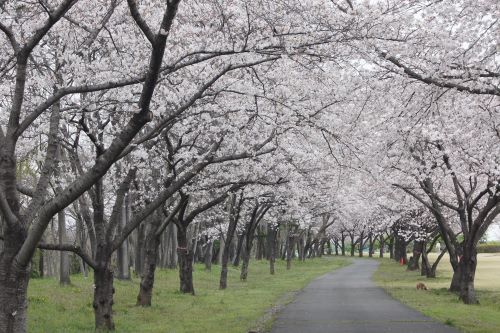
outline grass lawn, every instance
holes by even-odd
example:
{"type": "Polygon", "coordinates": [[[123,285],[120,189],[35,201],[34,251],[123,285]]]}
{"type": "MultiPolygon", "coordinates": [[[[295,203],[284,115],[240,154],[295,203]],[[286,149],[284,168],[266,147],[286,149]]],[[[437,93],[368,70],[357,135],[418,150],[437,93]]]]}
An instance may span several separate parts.
{"type": "MultiPolygon", "coordinates": [[[[375,282],[395,298],[427,315],[456,328],[464,332],[485,333],[500,333],[500,253],[495,254],[479,254],[475,285],[480,305],[464,305],[457,296],[447,291],[451,280],[452,272],[448,257],[444,257],[439,264],[436,279],[429,279],[420,276],[419,272],[409,272],[405,270],[406,266],[401,266],[397,263],[388,259],[381,259],[380,267],[374,276],[375,282]],[[416,291],[417,282],[424,282],[430,291],[416,291]]],[[[429,261],[434,262],[436,255],[431,255],[429,261]]]]}
{"type": "MultiPolygon", "coordinates": [[[[269,322],[262,322],[263,315],[276,304],[285,301],[286,295],[301,289],[313,278],[348,264],[349,259],[334,257],[324,257],[300,262],[294,261],[290,271],[286,271],[284,262],[276,260],[276,275],[270,276],[267,261],[251,261],[248,282],[239,282],[239,270],[231,267],[228,276],[228,289],[224,291],[218,290],[220,271],[220,266],[212,266],[212,272],[206,272],[202,265],[195,265],[194,280],[196,296],[185,295],[178,292],[178,270],[157,270],[152,308],[143,308],[135,306],[140,281],[137,277],[129,281],[115,281],[114,316],[117,332],[175,332],[230,333],[245,332],[257,326],[269,326],[269,322]]],[[[60,287],[55,279],[31,279],[28,294],[29,303],[28,318],[29,332],[94,332],[94,318],[92,309],[93,279],[74,275],[72,279],[72,286],[60,287]]]]}

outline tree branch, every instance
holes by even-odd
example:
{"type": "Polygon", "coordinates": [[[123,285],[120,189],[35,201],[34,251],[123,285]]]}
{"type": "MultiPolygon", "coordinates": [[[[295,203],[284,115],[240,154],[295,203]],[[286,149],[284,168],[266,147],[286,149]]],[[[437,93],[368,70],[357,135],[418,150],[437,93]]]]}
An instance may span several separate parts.
{"type": "Polygon", "coordinates": [[[130,10],[131,15],[138,26],[149,41],[152,45],[155,43],[155,37],[153,33],[147,24],[141,16],[138,9],[136,0],[127,0],[128,6],[130,10]]]}
{"type": "Polygon", "coordinates": [[[70,244],[49,244],[42,243],[38,244],[38,249],[48,250],[61,251],[65,251],[72,252],[76,254],[85,261],[88,265],[94,269],[97,265],[97,264],[88,254],[84,252],[80,246],[78,246],[70,244]]]}
{"type": "Polygon", "coordinates": [[[429,76],[424,76],[415,72],[415,71],[404,65],[397,59],[393,56],[389,56],[388,52],[377,50],[380,56],[390,62],[396,66],[400,68],[410,77],[425,83],[434,85],[439,87],[455,89],[459,91],[468,92],[474,94],[480,94],[495,95],[500,96],[500,89],[496,88],[486,89],[488,88],[473,88],[450,82],[440,81],[429,76]]]}

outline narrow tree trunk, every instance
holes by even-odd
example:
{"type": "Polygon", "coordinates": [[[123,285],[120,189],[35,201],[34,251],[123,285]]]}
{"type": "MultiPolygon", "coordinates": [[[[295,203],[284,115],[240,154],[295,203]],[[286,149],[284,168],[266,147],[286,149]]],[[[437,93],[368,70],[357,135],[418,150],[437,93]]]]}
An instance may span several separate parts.
{"type": "Polygon", "coordinates": [[[209,240],[208,239],[208,243],[206,247],[204,258],[205,270],[210,271],[211,271],[212,262],[213,246],[213,241],[209,240]]]}
{"type": "MultiPolygon", "coordinates": [[[[65,251],[61,251],[60,254],[59,284],[64,285],[68,285],[71,283],[70,278],[70,270],[69,253],[65,251]]],[[[59,244],[67,244],[66,225],[66,221],[65,214],[64,210],[58,213],[58,232],[59,244]]]]}
{"type": "Polygon", "coordinates": [[[245,281],[247,280],[249,263],[251,255],[251,252],[253,244],[253,238],[254,240],[253,234],[247,234],[246,238],[245,247],[243,257],[243,262],[240,275],[240,280],[245,281]]]}
{"type": "Polygon", "coordinates": [[[291,269],[291,264],[293,248],[294,248],[295,238],[293,235],[290,235],[288,240],[288,244],[286,260],[286,269],[289,270],[291,269]]]}
{"type": "Polygon", "coordinates": [[[142,269],[142,274],[139,293],[137,297],[137,305],[144,306],[151,306],[152,300],[152,290],[153,292],[155,273],[157,260],[160,241],[160,236],[152,235],[146,239],[145,250],[144,265],[142,269]]]}
{"type": "Polygon", "coordinates": [[[384,257],[384,250],[385,244],[385,240],[383,235],[380,235],[380,248],[379,257],[382,258],[384,257]]]}
{"type": "Polygon", "coordinates": [[[389,249],[390,259],[394,259],[394,238],[391,234],[391,237],[389,239],[389,246],[388,244],[389,249]]]}
{"type": "Polygon", "coordinates": [[[109,262],[105,262],[94,269],[94,295],[93,306],[95,318],[95,327],[97,331],[101,331],[114,330],[113,312],[112,312],[114,288],[113,285],[113,273],[109,262]]]}
{"type": "Polygon", "coordinates": [[[142,260],[144,257],[144,225],[140,225],[137,229],[136,238],[135,261],[134,265],[135,267],[135,271],[138,276],[141,276],[142,274],[143,263],[142,260]]]}
{"type": "Polygon", "coordinates": [[[233,229],[230,221],[230,225],[227,232],[226,236],[227,242],[224,243],[224,248],[220,248],[219,252],[223,250],[221,260],[221,272],[219,284],[219,289],[223,290],[227,288],[228,265],[229,261],[231,244],[233,240],[234,234],[236,228],[235,224],[233,229]]]}
{"type": "Polygon", "coordinates": [[[187,229],[183,226],[178,226],[177,232],[177,236],[178,246],[177,250],[179,265],[180,291],[183,293],[191,293],[193,296],[195,293],[193,283],[193,258],[192,254],[189,249],[188,245],[187,236],[187,229]]]}
{"type": "Polygon", "coordinates": [[[343,233],[341,236],[341,255],[344,256],[345,256],[345,236],[343,233]]]}
{"type": "Polygon", "coordinates": [[[240,280],[245,281],[247,280],[249,263],[250,257],[250,252],[249,250],[247,254],[246,252],[243,256],[243,261],[240,276],[240,280]]]}
{"type": "Polygon", "coordinates": [[[242,249],[245,237],[245,236],[246,235],[242,234],[238,236],[238,242],[235,257],[235,259],[233,263],[233,266],[237,267],[239,266],[242,249]]]}
{"type": "Polygon", "coordinates": [[[275,274],[275,268],[276,246],[276,231],[270,223],[269,222],[267,228],[268,246],[269,264],[270,274],[273,275],[275,274]]]}
{"type": "MultiPolygon", "coordinates": [[[[45,277],[44,276],[44,252],[43,250],[39,250],[39,259],[38,266],[40,277],[41,278],[45,277]]],[[[83,260],[82,261],[83,263],[83,260]]]]}
{"type": "Polygon", "coordinates": [[[420,270],[419,262],[423,247],[423,242],[419,241],[414,241],[413,248],[413,255],[410,261],[409,261],[407,269],[410,271],[420,270]]]}
{"type": "Polygon", "coordinates": [[[433,276],[429,276],[430,272],[430,265],[427,254],[426,244],[424,243],[422,250],[422,259],[421,272],[421,276],[425,276],[429,278],[431,277],[435,277],[435,275],[433,276]]]}
{"type": "Polygon", "coordinates": [[[178,259],[177,254],[177,227],[174,223],[170,223],[167,227],[168,240],[168,244],[166,244],[168,251],[167,259],[167,263],[166,267],[170,269],[174,269],[177,268],[178,259]]]}
{"type": "Polygon", "coordinates": [[[354,239],[355,238],[351,237],[351,246],[350,253],[351,257],[354,257],[355,253],[355,244],[354,239]]]}
{"type": "MultiPolygon", "coordinates": [[[[118,263],[117,267],[118,271],[118,276],[116,277],[120,280],[128,280],[132,277],[130,275],[129,250],[128,241],[129,240],[125,239],[118,249],[117,252],[118,263]]],[[[128,212],[129,214],[128,203],[128,195],[124,201],[122,208],[122,215],[120,219],[120,223],[119,230],[121,231],[125,226],[128,222],[129,217],[128,212]]]]}
{"type": "Polygon", "coordinates": [[[370,232],[369,237],[369,256],[370,258],[373,257],[374,249],[374,243],[372,234],[370,232]]]}

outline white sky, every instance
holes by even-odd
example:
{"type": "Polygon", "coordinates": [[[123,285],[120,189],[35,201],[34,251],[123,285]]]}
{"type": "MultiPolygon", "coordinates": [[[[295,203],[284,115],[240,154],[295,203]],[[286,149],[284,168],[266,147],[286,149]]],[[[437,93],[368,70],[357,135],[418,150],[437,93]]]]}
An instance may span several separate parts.
{"type": "Polygon", "coordinates": [[[488,241],[495,240],[500,240],[500,224],[498,223],[491,226],[490,227],[487,233],[487,239],[488,241]]]}

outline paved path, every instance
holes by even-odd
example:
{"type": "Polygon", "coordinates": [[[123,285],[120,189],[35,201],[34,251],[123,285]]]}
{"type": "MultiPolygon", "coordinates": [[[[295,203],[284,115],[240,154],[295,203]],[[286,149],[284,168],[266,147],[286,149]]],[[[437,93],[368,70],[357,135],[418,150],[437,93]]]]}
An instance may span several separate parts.
{"type": "Polygon", "coordinates": [[[271,332],[276,333],[380,333],[386,332],[405,333],[459,333],[452,328],[431,319],[391,298],[385,291],[374,284],[371,278],[379,263],[374,260],[357,259],[351,265],[325,275],[313,281],[302,291],[298,294],[294,301],[284,308],[278,315],[271,332]]]}

